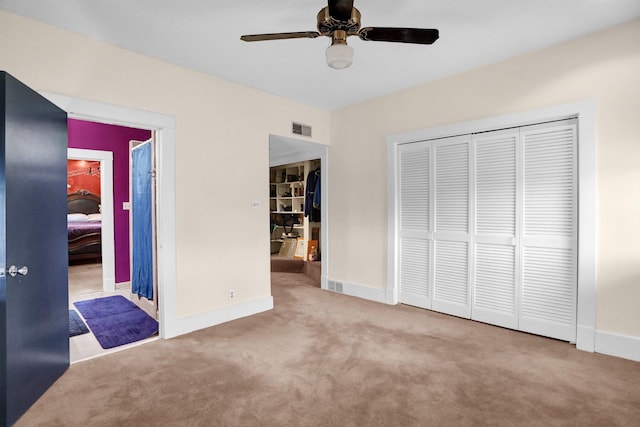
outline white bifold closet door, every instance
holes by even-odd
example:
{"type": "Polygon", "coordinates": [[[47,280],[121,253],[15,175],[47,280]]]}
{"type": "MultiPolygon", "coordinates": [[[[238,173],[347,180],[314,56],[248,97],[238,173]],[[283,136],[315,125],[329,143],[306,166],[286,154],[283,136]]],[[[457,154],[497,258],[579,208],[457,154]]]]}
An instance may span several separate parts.
{"type": "Polygon", "coordinates": [[[519,316],[519,329],[525,331],[574,342],[576,335],[577,263],[577,185],[577,130],[575,120],[565,124],[548,124],[521,128],[521,135],[523,150],[523,210],[521,248],[521,261],[522,265],[519,316]]]}
{"type": "Polygon", "coordinates": [[[474,248],[473,319],[513,329],[518,329],[518,314],[517,305],[519,296],[517,283],[518,269],[518,242],[520,194],[518,182],[519,129],[511,129],[473,135],[473,146],[475,150],[475,215],[474,248]]]}
{"type": "Polygon", "coordinates": [[[471,136],[461,136],[400,146],[398,151],[399,237],[399,298],[401,302],[469,318],[470,310],[469,264],[469,151],[471,136]]]}
{"type": "Polygon", "coordinates": [[[399,195],[398,202],[399,219],[398,228],[399,245],[398,264],[399,300],[404,303],[419,307],[431,309],[432,305],[432,267],[433,238],[432,209],[433,203],[431,193],[431,167],[432,149],[430,144],[422,142],[400,146],[398,152],[398,178],[397,182],[399,195]]]}
{"type": "Polygon", "coordinates": [[[398,200],[399,296],[400,302],[497,325],[570,341],[575,341],[577,274],[577,199],[577,139],[575,121],[563,121],[519,128],[454,137],[403,145],[398,148],[398,200]]]}
{"type": "Polygon", "coordinates": [[[469,277],[469,208],[470,201],[469,176],[469,166],[470,136],[463,136],[444,139],[434,143],[435,207],[434,230],[433,238],[434,242],[433,296],[432,309],[461,317],[469,317],[471,312],[469,277]]]}

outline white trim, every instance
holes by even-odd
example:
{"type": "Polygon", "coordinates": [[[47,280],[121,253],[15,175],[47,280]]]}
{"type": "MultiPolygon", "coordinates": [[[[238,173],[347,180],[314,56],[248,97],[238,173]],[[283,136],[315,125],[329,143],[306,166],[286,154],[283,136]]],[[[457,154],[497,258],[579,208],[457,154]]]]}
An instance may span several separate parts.
{"type": "Polygon", "coordinates": [[[270,296],[259,299],[230,306],[184,318],[177,319],[175,326],[176,335],[184,334],[245,317],[274,309],[273,297],[270,296]]]}
{"type": "Polygon", "coordinates": [[[399,303],[399,287],[397,287],[399,270],[399,251],[398,247],[399,241],[399,236],[397,232],[396,222],[399,216],[399,209],[396,200],[399,191],[398,186],[399,180],[397,179],[398,173],[398,144],[390,143],[387,139],[387,192],[388,196],[387,207],[388,212],[387,216],[387,274],[386,299],[387,303],[395,305],[399,303]]]}
{"type": "Polygon", "coordinates": [[[42,92],[43,96],[67,112],[69,117],[103,123],[122,125],[130,127],[153,130],[156,132],[156,140],[158,144],[157,220],[158,268],[158,285],[160,337],[167,338],[179,335],[180,328],[177,316],[176,293],[177,274],[176,268],[175,167],[175,117],[167,115],[80,99],[61,95],[42,92]]]}
{"type": "Polygon", "coordinates": [[[388,240],[388,276],[387,293],[397,292],[397,256],[398,256],[396,199],[397,195],[396,183],[397,169],[394,163],[398,146],[402,144],[446,137],[521,126],[554,120],[578,117],[579,196],[578,251],[578,290],[577,313],[577,334],[576,347],[581,350],[595,351],[595,290],[597,238],[597,199],[595,173],[596,147],[595,118],[596,105],[594,101],[584,101],[578,103],[555,106],[529,111],[436,127],[387,136],[386,140],[388,156],[387,185],[389,197],[388,240]]]}
{"type": "Polygon", "coordinates": [[[601,331],[596,331],[595,340],[595,351],[597,352],[640,362],[640,337],[630,336],[601,331]]]}
{"type": "Polygon", "coordinates": [[[101,236],[101,249],[102,265],[103,287],[104,292],[115,292],[115,247],[114,214],[113,175],[113,152],[107,151],[86,149],[68,148],[67,153],[67,158],[74,160],[91,160],[100,161],[100,165],[101,177],[100,181],[102,225],[101,236]]]}

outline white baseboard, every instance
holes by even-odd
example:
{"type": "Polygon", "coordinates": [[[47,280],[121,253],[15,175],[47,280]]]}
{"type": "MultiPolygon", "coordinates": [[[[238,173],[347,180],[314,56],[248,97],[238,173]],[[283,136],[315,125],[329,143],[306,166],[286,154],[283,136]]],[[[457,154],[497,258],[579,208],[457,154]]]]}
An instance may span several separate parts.
{"type": "Polygon", "coordinates": [[[636,361],[640,361],[640,337],[624,335],[601,331],[596,331],[595,340],[595,350],[596,352],[636,361]]]}
{"type": "Polygon", "coordinates": [[[361,298],[381,303],[387,303],[387,293],[385,289],[373,288],[368,286],[352,283],[337,280],[329,279],[323,285],[323,289],[347,295],[361,298]]]}
{"type": "Polygon", "coordinates": [[[129,281],[125,281],[127,282],[121,282],[115,283],[115,288],[118,290],[131,290],[132,288],[131,282],[129,281]]]}
{"type": "Polygon", "coordinates": [[[171,334],[167,338],[173,337],[238,319],[256,314],[273,309],[274,305],[273,296],[267,297],[239,304],[184,318],[179,318],[175,320],[175,327],[171,329],[171,334]]]}
{"type": "Polygon", "coordinates": [[[577,325],[576,336],[576,348],[583,351],[591,352],[595,352],[595,332],[594,328],[586,326],[577,325]]]}

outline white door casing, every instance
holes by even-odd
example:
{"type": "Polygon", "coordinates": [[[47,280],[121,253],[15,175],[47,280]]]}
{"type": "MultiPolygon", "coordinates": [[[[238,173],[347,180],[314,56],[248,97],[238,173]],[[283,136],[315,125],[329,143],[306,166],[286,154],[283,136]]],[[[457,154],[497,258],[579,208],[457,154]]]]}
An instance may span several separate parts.
{"type": "Polygon", "coordinates": [[[67,112],[69,117],[103,123],[113,124],[155,131],[156,140],[158,144],[157,173],[157,258],[159,307],[158,311],[159,321],[159,333],[161,338],[169,338],[179,335],[184,328],[177,314],[177,291],[176,287],[177,277],[176,265],[175,212],[175,118],[167,115],[80,99],[61,95],[43,92],[43,96],[67,112]]]}

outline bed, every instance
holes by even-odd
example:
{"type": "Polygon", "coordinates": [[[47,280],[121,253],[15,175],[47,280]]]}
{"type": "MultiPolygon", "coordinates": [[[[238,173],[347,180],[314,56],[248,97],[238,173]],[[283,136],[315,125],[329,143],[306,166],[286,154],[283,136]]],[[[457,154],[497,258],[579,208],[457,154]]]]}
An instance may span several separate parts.
{"type": "Polygon", "coordinates": [[[101,259],[101,227],[100,196],[82,190],[68,195],[68,243],[69,263],[81,260],[88,260],[93,259],[98,263],[101,259]]]}

